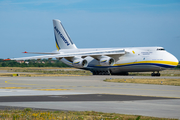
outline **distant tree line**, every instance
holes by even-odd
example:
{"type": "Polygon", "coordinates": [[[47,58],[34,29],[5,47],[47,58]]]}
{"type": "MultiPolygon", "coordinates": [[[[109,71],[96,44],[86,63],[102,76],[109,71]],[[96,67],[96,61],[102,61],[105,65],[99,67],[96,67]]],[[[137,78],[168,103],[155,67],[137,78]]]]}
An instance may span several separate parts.
{"type": "Polygon", "coordinates": [[[180,65],[179,64],[176,68],[175,66],[176,69],[180,69],[180,65]]]}
{"type": "MultiPolygon", "coordinates": [[[[49,60],[45,59],[37,61],[38,60],[27,60],[22,63],[20,63],[20,61],[11,60],[9,61],[3,61],[3,59],[0,59],[0,67],[69,67],[69,66],[58,60],[49,60]]],[[[175,67],[175,69],[180,69],[180,65],[176,66],[178,67],[175,67]]]]}
{"type": "Polygon", "coordinates": [[[69,66],[65,64],[58,60],[47,60],[45,59],[37,61],[38,60],[34,60],[18,61],[13,60],[7,61],[3,61],[3,59],[0,59],[0,67],[69,67],[69,66]]]}

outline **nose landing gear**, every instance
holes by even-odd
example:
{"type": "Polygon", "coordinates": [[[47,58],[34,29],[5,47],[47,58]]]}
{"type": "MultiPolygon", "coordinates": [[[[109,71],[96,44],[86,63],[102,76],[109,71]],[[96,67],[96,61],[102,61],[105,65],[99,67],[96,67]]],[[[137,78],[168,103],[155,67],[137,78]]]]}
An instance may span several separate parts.
{"type": "Polygon", "coordinates": [[[154,71],[151,75],[152,76],[160,76],[159,70],[156,74],[154,71]]]}

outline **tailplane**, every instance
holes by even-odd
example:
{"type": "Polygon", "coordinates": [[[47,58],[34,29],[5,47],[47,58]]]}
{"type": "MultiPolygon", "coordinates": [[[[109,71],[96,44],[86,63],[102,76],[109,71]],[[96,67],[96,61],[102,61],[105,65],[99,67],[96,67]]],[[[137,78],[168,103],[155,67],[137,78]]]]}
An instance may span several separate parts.
{"type": "Polygon", "coordinates": [[[63,26],[60,20],[54,19],[53,22],[54,31],[56,46],[58,50],[63,49],[77,49],[76,45],[74,44],[66,31],[63,26]]]}

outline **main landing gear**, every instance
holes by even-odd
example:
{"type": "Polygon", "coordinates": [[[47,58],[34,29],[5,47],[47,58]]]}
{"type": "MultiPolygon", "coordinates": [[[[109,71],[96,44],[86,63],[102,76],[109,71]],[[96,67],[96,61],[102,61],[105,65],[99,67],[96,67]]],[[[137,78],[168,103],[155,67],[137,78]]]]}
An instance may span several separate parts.
{"type": "Polygon", "coordinates": [[[108,70],[103,70],[99,71],[92,71],[93,75],[110,75],[110,71],[108,70]]]}
{"type": "Polygon", "coordinates": [[[160,76],[159,70],[156,74],[154,71],[151,75],[152,76],[160,76]]]}

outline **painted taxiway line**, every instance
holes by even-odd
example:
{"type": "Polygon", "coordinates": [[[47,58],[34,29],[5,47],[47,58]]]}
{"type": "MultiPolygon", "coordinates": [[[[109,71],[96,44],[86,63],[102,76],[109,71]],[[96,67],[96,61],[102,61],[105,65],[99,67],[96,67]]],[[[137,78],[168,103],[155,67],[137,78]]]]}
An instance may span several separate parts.
{"type": "Polygon", "coordinates": [[[47,91],[61,91],[70,90],[74,90],[72,89],[32,89],[34,90],[47,91]]]}
{"type": "MultiPolygon", "coordinates": [[[[70,86],[62,85],[54,85],[40,84],[30,84],[18,83],[8,82],[11,81],[16,81],[14,80],[8,80],[4,82],[6,83],[4,84],[11,84],[18,85],[22,85],[35,86],[40,86],[38,85],[43,86],[57,86],[60,87],[58,86],[63,87],[68,87],[70,86]]],[[[21,79],[21,81],[22,81],[22,80],[21,79]]]]}
{"type": "Polygon", "coordinates": [[[27,89],[30,90],[34,90],[47,91],[56,91],[69,90],[74,90],[72,89],[53,89],[55,88],[51,89],[44,89],[40,88],[42,89],[35,88],[37,89],[33,89],[32,87],[0,87],[0,89],[4,89],[9,90],[11,89],[18,90],[16,89],[21,90],[27,89]]]}
{"type": "MultiPolygon", "coordinates": [[[[49,86],[53,86],[54,87],[55,86],[61,88],[69,88],[67,89],[71,88],[75,88],[74,89],[77,87],[81,87],[94,88],[99,88],[112,89],[114,88],[117,89],[121,89],[136,90],[142,90],[145,91],[143,90],[150,91],[165,91],[169,92],[167,91],[172,92],[180,92],[180,90],[166,90],[152,89],[147,89],[133,88],[119,88],[119,86],[116,86],[118,85],[112,87],[112,86],[106,85],[102,85],[88,86],[74,86],[60,85],[53,85],[39,84],[30,84],[18,83],[8,82],[12,80],[5,81],[6,85],[7,84],[22,85],[35,86],[40,86],[38,85],[48,87],[49,86]]],[[[126,86],[125,84],[124,86],[126,86]]],[[[28,87],[27,88],[28,90],[28,87]]]]}
{"type": "Polygon", "coordinates": [[[6,84],[10,84],[19,85],[38,85],[36,84],[27,84],[17,83],[13,83],[6,81],[5,82],[6,84]]]}
{"type": "Polygon", "coordinates": [[[31,89],[31,87],[0,87],[0,89],[31,89]]]}

